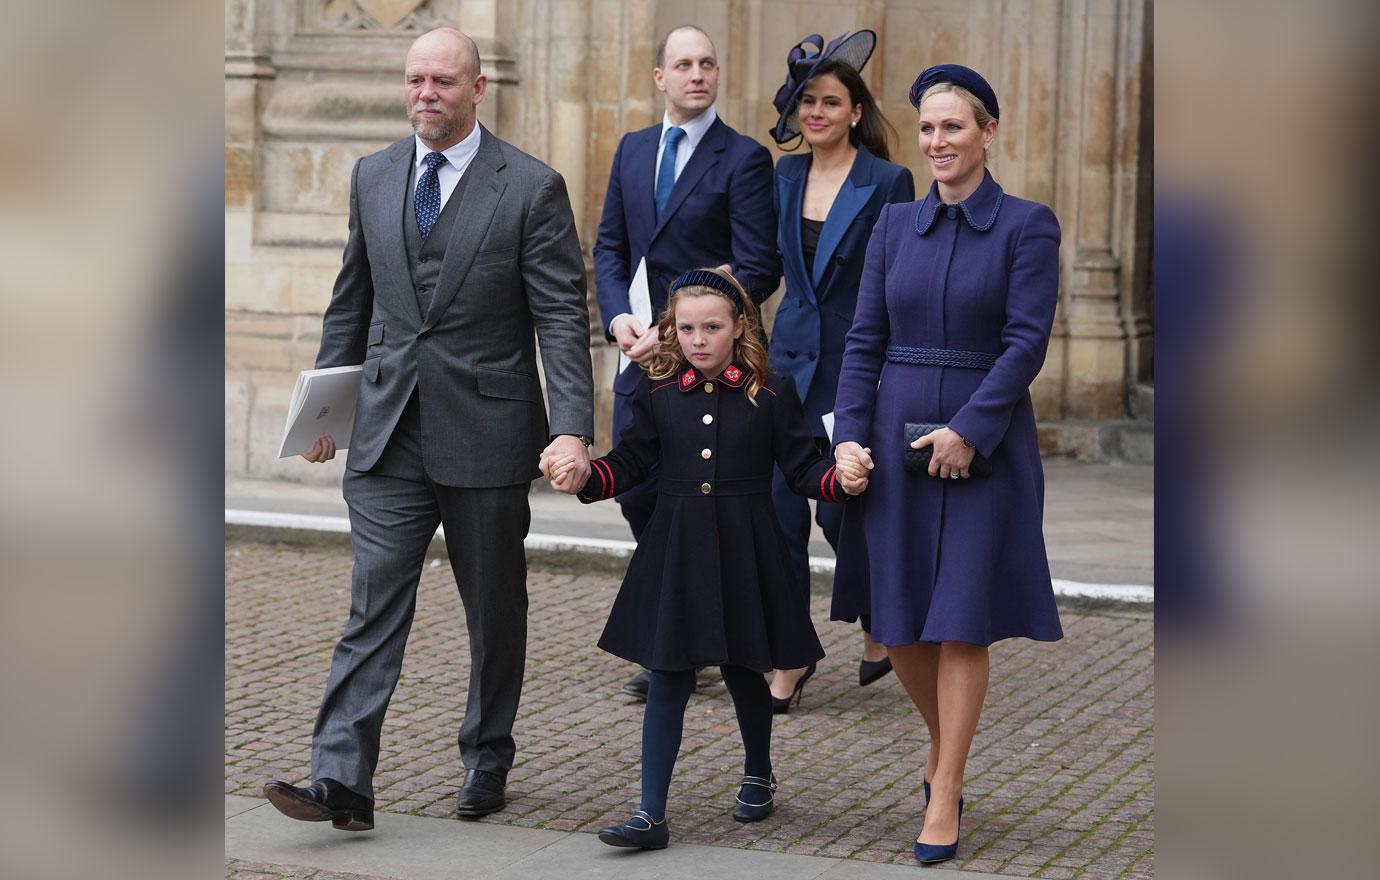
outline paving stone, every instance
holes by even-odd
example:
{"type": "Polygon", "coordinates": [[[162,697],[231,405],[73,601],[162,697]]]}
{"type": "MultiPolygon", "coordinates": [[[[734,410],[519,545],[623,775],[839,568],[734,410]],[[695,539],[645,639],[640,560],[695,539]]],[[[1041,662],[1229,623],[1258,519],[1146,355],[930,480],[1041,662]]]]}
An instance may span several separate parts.
{"type": "MultiPolygon", "coordinates": [[[[951,867],[1048,878],[1153,875],[1153,622],[1136,616],[1063,612],[1065,641],[1049,644],[1013,640],[993,646],[991,686],[968,765],[963,848],[951,867]]],[[[687,709],[683,748],[669,796],[676,841],[897,864],[914,864],[909,849],[924,820],[919,782],[927,745],[926,729],[893,675],[865,689],[856,687],[857,629],[828,621],[828,597],[814,596],[811,611],[828,655],[806,688],[802,704],[774,722],[773,756],[782,786],[777,813],[768,822],[746,827],[729,818],[743,757],[730,702],[719,676],[707,670],[687,709]]],[[[622,819],[636,807],[642,707],[618,690],[634,669],[594,647],[617,587],[617,577],[573,569],[531,571],[528,658],[523,698],[515,731],[519,759],[509,778],[509,807],[479,822],[585,833],[622,819]]],[[[232,542],[226,554],[226,794],[257,796],[268,778],[307,779],[311,728],[334,646],[348,613],[351,556],[341,549],[232,542]]],[[[377,810],[449,818],[462,775],[455,740],[467,693],[468,645],[459,599],[447,565],[424,568],[405,666],[385,724],[376,786],[377,810]]],[[[356,876],[230,861],[226,878],[343,880],[356,876]]]]}

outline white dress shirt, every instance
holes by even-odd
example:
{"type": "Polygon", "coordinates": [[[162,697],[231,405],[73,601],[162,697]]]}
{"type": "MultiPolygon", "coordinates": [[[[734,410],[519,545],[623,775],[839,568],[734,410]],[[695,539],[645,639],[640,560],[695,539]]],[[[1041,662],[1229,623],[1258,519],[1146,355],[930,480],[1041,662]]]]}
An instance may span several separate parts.
{"type": "MultiPolygon", "coordinates": [[[[674,177],[678,180],[696,148],[703,138],[709,128],[717,118],[716,108],[711,104],[702,114],[679,126],[686,132],[677,149],[674,177]]],[[[659,176],[662,155],[664,151],[669,130],[673,125],[668,114],[664,114],[660,139],[657,152],[653,188],[655,193],[655,177],[659,176]]],[[[628,313],[620,313],[609,320],[606,326],[611,329],[614,321],[628,313]]]]}
{"type": "MultiPolygon", "coordinates": [[[[716,108],[712,105],[698,116],[679,126],[686,132],[677,149],[675,168],[675,178],[678,179],[699,143],[709,128],[717,118],[716,108]]],[[[674,125],[669,119],[669,114],[664,114],[660,139],[656,159],[656,173],[659,177],[662,155],[664,151],[669,130],[674,125]]],[[[656,183],[654,178],[653,192],[656,183]]]]}
{"type": "MultiPolygon", "coordinates": [[[[481,137],[480,125],[476,121],[471,132],[464,139],[442,152],[448,161],[438,166],[437,171],[440,189],[442,210],[478,151],[481,137]]],[[[425,159],[433,150],[422,142],[420,138],[414,135],[416,147],[413,180],[414,193],[426,168],[425,159]]]]}

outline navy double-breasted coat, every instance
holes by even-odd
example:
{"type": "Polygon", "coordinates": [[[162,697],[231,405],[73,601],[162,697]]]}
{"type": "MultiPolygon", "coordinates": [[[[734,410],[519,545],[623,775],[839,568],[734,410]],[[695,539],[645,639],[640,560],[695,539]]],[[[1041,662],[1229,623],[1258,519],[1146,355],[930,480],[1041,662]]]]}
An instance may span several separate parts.
{"type": "Polygon", "coordinates": [[[793,380],[771,373],[753,402],[746,397],[747,372],[732,363],[710,380],[691,367],[658,382],[643,377],[632,397],[633,418],[613,451],[592,463],[591,478],[578,495],[585,503],[610,498],[643,480],[660,463],[659,495],[652,518],[641,536],[599,642],[600,648],[654,670],[676,670],[733,663],[763,672],[776,668],[804,668],[824,655],[810,618],[807,589],[796,583],[771,499],[772,469],[779,466],[797,493],[829,501],[845,501],[832,459],[820,455],[805,426],[793,380]]]}
{"type": "Polygon", "coordinates": [[[867,492],[845,511],[838,553],[832,618],[848,620],[871,613],[873,639],[889,645],[955,640],[980,645],[1015,636],[1051,641],[1063,636],[1054,600],[1042,530],[1044,482],[1029,386],[1043,365],[1057,300],[1059,224],[1049,207],[1006,195],[989,173],[976,191],[959,205],[943,206],[934,184],[922,201],[885,207],[871,236],[853,326],[847,338],[837,400],[834,442],[853,441],[870,448],[875,465],[867,492]],[[992,476],[949,481],[903,470],[905,422],[946,423],[992,461],[992,476]],[[991,370],[887,362],[888,346],[969,351],[996,356],[991,370]]]}
{"type": "Polygon", "coordinates": [[[914,200],[914,182],[910,170],[879,158],[860,146],[848,175],[836,195],[825,220],[812,264],[806,266],[801,245],[801,220],[803,199],[812,158],[810,154],[782,156],[775,168],[775,193],[777,204],[777,245],[780,252],[787,286],[772,329],[769,353],[771,369],[793,377],[805,411],[807,424],[815,437],[826,438],[821,416],[833,411],[846,334],[852,324],[867,243],[879,213],[886,204],[914,200]]]}

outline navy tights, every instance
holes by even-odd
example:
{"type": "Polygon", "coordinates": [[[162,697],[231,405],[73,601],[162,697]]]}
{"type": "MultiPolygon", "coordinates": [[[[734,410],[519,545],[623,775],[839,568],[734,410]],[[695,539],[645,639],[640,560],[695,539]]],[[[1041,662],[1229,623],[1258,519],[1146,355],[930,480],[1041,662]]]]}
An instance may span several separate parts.
{"type": "MultiPolygon", "coordinates": [[[[652,671],[644,717],[642,791],[640,808],[659,821],[664,817],[670,780],[681,742],[685,709],[695,686],[695,670],[652,671]]],[[[770,743],[772,708],[769,687],[762,674],[740,666],[725,665],[720,668],[733,701],[745,750],[744,774],[769,779],[771,775],[770,743]]],[[[760,786],[746,786],[739,795],[745,801],[761,803],[770,798],[771,792],[760,786]]]]}

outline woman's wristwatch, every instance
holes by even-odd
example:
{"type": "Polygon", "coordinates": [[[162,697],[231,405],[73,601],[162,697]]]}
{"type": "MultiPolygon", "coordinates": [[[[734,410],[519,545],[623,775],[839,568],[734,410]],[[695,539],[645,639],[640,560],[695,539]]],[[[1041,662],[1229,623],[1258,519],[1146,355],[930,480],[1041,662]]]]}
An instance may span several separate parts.
{"type": "MultiPolygon", "coordinates": [[[[959,437],[963,444],[967,448],[975,448],[975,444],[971,443],[967,438],[960,434],[956,431],[953,432],[959,437]]],[[[954,430],[951,427],[950,430],[954,430]]]]}

